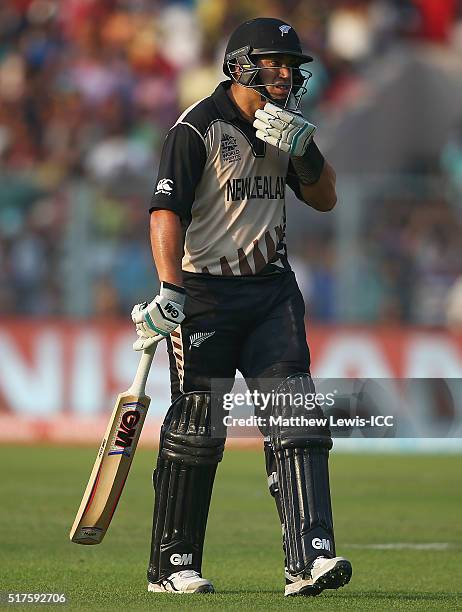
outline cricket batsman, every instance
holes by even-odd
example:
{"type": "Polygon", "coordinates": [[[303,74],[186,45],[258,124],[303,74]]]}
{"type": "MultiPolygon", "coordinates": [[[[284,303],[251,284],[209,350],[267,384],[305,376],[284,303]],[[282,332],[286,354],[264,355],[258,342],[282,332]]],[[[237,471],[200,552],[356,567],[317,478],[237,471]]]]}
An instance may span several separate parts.
{"type": "MultiPolygon", "coordinates": [[[[298,36],[289,24],[274,18],[258,18],[241,24],[230,37],[222,66],[228,79],[219,84],[214,93],[188,108],[169,131],[163,147],[156,186],[150,206],[150,233],[154,260],[161,283],[160,294],[150,303],[137,304],[131,312],[138,336],[133,348],[143,350],[166,337],[170,363],[172,402],[162,426],[157,464],[153,477],[155,496],[151,550],[148,571],[149,592],[212,593],[215,587],[200,573],[208,513],[217,466],[222,458],[225,439],[212,434],[211,380],[234,379],[237,368],[255,389],[259,381],[278,380],[278,391],[306,394],[314,389],[310,374],[310,356],[305,333],[303,299],[288,261],[285,239],[285,189],[288,184],[299,200],[319,211],[330,211],[336,204],[335,173],[312,139],[316,128],[298,110],[310,73],[300,67],[313,59],[303,53],[298,36]]],[[[349,582],[352,571],[350,561],[336,555],[329,483],[328,455],[333,443],[327,427],[295,432],[288,428],[265,430],[264,448],[270,493],[274,497],[282,528],[285,559],[285,596],[317,595],[325,589],[336,589],[349,582]]]]}

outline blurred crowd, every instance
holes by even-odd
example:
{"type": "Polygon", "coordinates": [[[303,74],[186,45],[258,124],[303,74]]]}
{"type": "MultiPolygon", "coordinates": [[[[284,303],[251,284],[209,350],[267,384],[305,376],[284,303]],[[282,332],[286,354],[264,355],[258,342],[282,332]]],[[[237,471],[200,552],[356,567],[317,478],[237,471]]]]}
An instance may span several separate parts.
{"type": "Polygon", "coordinates": [[[369,197],[358,227],[357,243],[353,244],[344,252],[339,252],[333,227],[309,236],[309,240],[299,244],[293,259],[295,270],[308,307],[308,315],[313,320],[328,323],[339,321],[346,314],[355,321],[368,324],[378,322],[389,325],[404,323],[437,326],[448,324],[457,328],[462,327],[462,251],[460,243],[462,232],[462,215],[444,197],[444,189],[439,196],[426,181],[418,181],[411,191],[407,182],[400,194],[386,195],[391,186],[385,184],[382,192],[369,197]],[[344,313],[346,296],[341,293],[344,285],[339,284],[336,257],[340,255],[347,259],[342,271],[353,278],[348,279],[354,310],[344,313]]]}
{"type": "MultiPolygon", "coordinates": [[[[133,301],[150,298],[157,282],[148,247],[147,209],[164,134],[184,108],[210,93],[223,77],[220,66],[229,33],[244,19],[263,15],[279,17],[292,24],[316,59],[305,110],[319,112],[340,105],[364,67],[396,41],[426,41],[439,45],[451,44],[460,31],[461,2],[455,0],[204,0],[171,2],[156,0],[3,0],[0,4],[0,313],[36,316],[58,316],[70,313],[85,316],[126,316],[133,301]],[[79,278],[68,266],[84,266],[91,292],[89,299],[73,310],[74,294],[85,289],[69,282],[79,278]]],[[[365,236],[362,281],[367,298],[358,312],[358,320],[438,324],[445,318],[440,308],[433,307],[462,271],[457,269],[457,234],[460,230],[460,215],[443,198],[409,203],[405,194],[381,205],[387,217],[373,222],[365,236]]],[[[325,236],[310,235],[303,242],[311,246],[297,251],[296,258],[314,320],[335,321],[339,319],[334,233],[325,236]]],[[[462,143],[458,134],[443,153],[441,172],[448,172],[461,186],[462,143]]]]}

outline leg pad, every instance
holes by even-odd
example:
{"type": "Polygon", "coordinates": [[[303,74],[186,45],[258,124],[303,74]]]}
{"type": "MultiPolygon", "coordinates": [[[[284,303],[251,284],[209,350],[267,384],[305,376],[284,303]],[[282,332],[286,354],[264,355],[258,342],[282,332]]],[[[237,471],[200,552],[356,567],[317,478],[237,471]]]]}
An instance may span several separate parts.
{"type": "MultiPolygon", "coordinates": [[[[332,442],[328,428],[319,427],[303,432],[282,427],[273,430],[267,440],[265,447],[266,461],[271,493],[275,497],[282,524],[287,569],[292,574],[302,574],[317,556],[335,557],[335,549],[328,469],[328,455],[332,442]]],[[[313,389],[313,384],[308,374],[296,374],[287,379],[277,390],[286,393],[307,393],[307,389],[313,389]]],[[[300,415],[300,407],[293,407],[292,416],[300,415]]],[[[288,416],[287,404],[284,409],[285,416],[288,416]]],[[[317,411],[315,416],[321,416],[321,412],[317,411]]]]}
{"type": "Polygon", "coordinates": [[[192,392],[180,396],[172,405],[167,414],[162,427],[158,460],[154,475],[155,501],[153,525],[151,557],[148,572],[148,581],[157,582],[172,573],[185,569],[201,570],[202,554],[207,520],[213,484],[218,463],[222,459],[225,439],[211,436],[210,419],[211,406],[210,393],[202,392],[192,392]]]}

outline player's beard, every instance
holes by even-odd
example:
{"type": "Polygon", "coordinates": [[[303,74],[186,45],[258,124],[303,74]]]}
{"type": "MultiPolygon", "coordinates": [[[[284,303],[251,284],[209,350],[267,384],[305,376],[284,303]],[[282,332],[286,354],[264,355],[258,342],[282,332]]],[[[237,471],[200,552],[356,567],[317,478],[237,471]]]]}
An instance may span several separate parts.
{"type": "Polygon", "coordinates": [[[261,96],[265,103],[268,101],[272,102],[278,106],[285,108],[288,104],[292,88],[290,84],[284,83],[284,88],[279,88],[277,84],[266,85],[262,88],[264,91],[264,95],[261,96]],[[279,91],[272,92],[270,91],[275,88],[279,89],[279,91]]]}
{"type": "Polygon", "coordinates": [[[282,83],[276,83],[266,86],[265,88],[269,96],[274,99],[285,100],[290,93],[291,89],[291,83],[280,82],[282,83]],[[272,94],[271,90],[276,90],[272,94]]]}
{"type": "Polygon", "coordinates": [[[266,97],[269,101],[284,108],[288,106],[293,86],[293,81],[292,76],[288,80],[276,79],[270,83],[263,83],[257,88],[261,90],[262,98],[266,97]]]}

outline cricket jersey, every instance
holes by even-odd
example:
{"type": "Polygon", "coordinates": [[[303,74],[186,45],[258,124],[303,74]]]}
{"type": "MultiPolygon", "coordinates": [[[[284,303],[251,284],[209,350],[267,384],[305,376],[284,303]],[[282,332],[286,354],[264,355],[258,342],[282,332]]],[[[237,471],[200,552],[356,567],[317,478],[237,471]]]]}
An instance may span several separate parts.
{"type": "Polygon", "coordinates": [[[215,89],[214,93],[188,108],[169,131],[163,146],[156,187],[152,198],[150,212],[157,209],[168,209],[179,215],[185,228],[184,249],[182,268],[185,272],[222,276],[248,276],[272,274],[289,270],[285,238],[286,219],[285,204],[285,191],[287,183],[300,200],[299,182],[291,163],[289,154],[258,139],[251,123],[245,120],[227,93],[232,81],[224,81],[215,89]]]}

